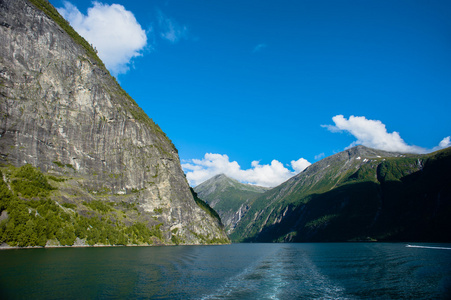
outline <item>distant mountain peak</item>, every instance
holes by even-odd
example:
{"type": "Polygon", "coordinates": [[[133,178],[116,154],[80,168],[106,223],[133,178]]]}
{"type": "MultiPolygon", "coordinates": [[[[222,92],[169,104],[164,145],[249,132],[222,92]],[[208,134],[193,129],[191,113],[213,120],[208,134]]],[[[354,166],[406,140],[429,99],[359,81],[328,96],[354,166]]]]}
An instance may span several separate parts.
{"type": "Polygon", "coordinates": [[[228,178],[224,173],[220,173],[222,174],[218,174],[214,176],[211,178],[209,179],[216,178],[214,179],[228,178]]]}
{"type": "Polygon", "coordinates": [[[220,174],[216,175],[208,180],[210,180],[219,181],[230,180],[237,181],[229,177],[223,173],[220,174]]]}
{"type": "Polygon", "coordinates": [[[261,194],[269,190],[268,188],[242,183],[235,179],[229,177],[224,174],[218,174],[195,187],[194,189],[200,198],[204,200],[213,208],[218,212],[226,229],[230,231],[235,227],[237,223],[249,208],[250,202],[261,194]]]}
{"type": "Polygon", "coordinates": [[[313,183],[322,180],[326,173],[330,172],[331,168],[336,170],[328,175],[332,178],[336,178],[350,170],[353,169],[357,170],[361,165],[373,160],[382,160],[389,158],[411,156],[411,154],[406,154],[375,149],[360,145],[348,149],[325,158],[311,165],[302,172],[289,179],[287,182],[294,182],[300,180],[304,181],[305,180],[313,183]]]}
{"type": "Polygon", "coordinates": [[[350,155],[355,156],[360,156],[366,158],[370,158],[389,157],[398,157],[406,154],[404,154],[397,152],[390,152],[388,151],[371,148],[362,145],[358,145],[356,146],[348,149],[344,151],[350,155]]]}
{"type": "Polygon", "coordinates": [[[243,183],[222,173],[217,175],[216,175],[200,184],[196,186],[195,190],[202,190],[206,187],[215,188],[213,189],[220,188],[224,189],[228,187],[233,187],[240,190],[244,190],[259,191],[263,190],[265,191],[271,189],[269,188],[263,187],[255,185],[243,183]]]}
{"type": "Polygon", "coordinates": [[[240,183],[236,180],[229,177],[222,173],[217,175],[216,175],[200,184],[196,187],[196,188],[200,186],[214,186],[216,187],[224,185],[230,185],[235,182],[239,184],[240,183]]]}

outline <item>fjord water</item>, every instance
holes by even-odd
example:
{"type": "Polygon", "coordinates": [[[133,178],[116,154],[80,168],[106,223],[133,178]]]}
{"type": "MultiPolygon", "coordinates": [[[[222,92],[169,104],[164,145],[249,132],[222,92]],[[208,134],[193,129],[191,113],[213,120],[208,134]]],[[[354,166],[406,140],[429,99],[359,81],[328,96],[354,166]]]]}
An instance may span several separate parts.
{"type": "Polygon", "coordinates": [[[6,250],[0,252],[0,299],[27,299],[185,299],[400,299],[451,299],[451,244],[416,244],[408,248],[406,244],[372,243],[319,243],[315,244],[236,244],[221,246],[132,247],[36,249],[6,250]]]}

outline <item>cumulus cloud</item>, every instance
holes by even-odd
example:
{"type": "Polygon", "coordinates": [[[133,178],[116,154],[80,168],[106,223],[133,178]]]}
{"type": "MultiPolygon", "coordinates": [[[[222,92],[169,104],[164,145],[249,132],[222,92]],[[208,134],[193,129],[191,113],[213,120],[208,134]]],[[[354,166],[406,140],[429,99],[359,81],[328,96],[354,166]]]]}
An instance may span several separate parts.
{"type": "Polygon", "coordinates": [[[401,138],[399,133],[395,131],[391,133],[387,132],[385,124],[378,120],[369,120],[362,116],[350,116],[348,120],[342,115],[337,115],[332,118],[335,125],[320,125],[332,132],[337,132],[346,131],[353,135],[357,140],[350,145],[350,147],[360,144],[369,147],[387,151],[409,153],[426,153],[444,148],[450,146],[450,137],[444,138],[437,147],[429,150],[415,145],[409,145],[401,138]]]}
{"type": "Polygon", "coordinates": [[[188,27],[179,24],[175,20],[170,18],[165,15],[160,11],[158,11],[158,22],[160,34],[160,37],[172,43],[177,43],[181,39],[186,39],[188,34],[188,27]]]}
{"type": "Polygon", "coordinates": [[[291,165],[295,172],[295,173],[299,173],[301,172],[308,167],[308,166],[312,164],[305,159],[303,158],[298,159],[300,160],[295,161],[291,161],[291,165]]]}
{"type": "Polygon", "coordinates": [[[240,165],[235,161],[230,161],[227,155],[210,153],[206,153],[203,159],[192,159],[183,163],[182,166],[191,185],[196,186],[216,175],[223,174],[242,182],[268,187],[272,187],[276,186],[302,171],[311,164],[303,158],[295,161],[291,161],[292,170],[287,169],[281,162],[274,160],[269,164],[261,165],[259,161],[253,161],[250,168],[246,170],[241,169],[240,165]]]}
{"type": "Polygon", "coordinates": [[[98,2],[93,2],[93,7],[89,8],[86,15],[82,14],[77,7],[69,2],[65,2],[63,8],[58,8],[59,13],[68,21],[75,30],[97,49],[99,56],[113,75],[117,75],[121,73],[126,73],[129,69],[129,64],[133,58],[141,55],[141,52],[147,44],[147,36],[145,32],[137,21],[132,12],[128,11],[122,5],[116,4],[109,5],[98,2]]]}
{"type": "Polygon", "coordinates": [[[451,146],[451,140],[450,142],[451,136],[449,136],[442,139],[442,140],[439,144],[439,145],[433,148],[432,151],[435,151],[446,148],[451,146]]]}

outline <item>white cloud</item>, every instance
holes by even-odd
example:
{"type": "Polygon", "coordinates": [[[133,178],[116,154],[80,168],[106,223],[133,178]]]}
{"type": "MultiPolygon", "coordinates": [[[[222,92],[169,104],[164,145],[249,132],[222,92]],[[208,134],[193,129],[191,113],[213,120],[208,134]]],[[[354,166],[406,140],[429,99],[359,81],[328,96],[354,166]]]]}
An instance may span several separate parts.
{"type": "Polygon", "coordinates": [[[432,151],[435,151],[446,148],[451,146],[451,136],[449,136],[442,139],[442,140],[439,144],[439,145],[433,148],[432,151]]]}
{"type": "Polygon", "coordinates": [[[174,20],[170,18],[165,15],[160,11],[158,11],[158,22],[160,33],[160,37],[173,43],[177,43],[181,38],[186,39],[188,34],[188,27],[180,25],[174,20]]]}
{"type": "Polygon", "coordinates": [[[348,120],[342,115],[336,115],[332,119],[336,125],[320,125],[332,132],[336,132],[347,131],[358,139],[350,145],[350,147],[359,144],[369,147],[387,151],[407,153],[425,153],[441,149],[450,146],[450,137],[447,137],[442,140],[438,146],[430,150],[420,147],[412,145],[409,145],[401,138],[399,133],[395,131],[391,133],[388,133],[385,125],[380,120],[369,120],[362,116],[350,116],[348,120]]]}
{"type": "Polygon", "coordinates": [[[312,164],[305,159],[303,158],[298,159],[300,160],[295,161],[291,161],[291,165],[293,169],[294,169],[296,173],[300,173],[301,172],[309,166],[312,164]]]}
{"type": "Polygon", "coordinates": [[[250,169],[245,170],[241,169],[240,165],[235,161],[230,161],[228,156],[219,154],[206,153],[203,159],[192,159],[181,164],[191,185],[196,186],[216,175],[223,174],[240,181],[246,183],[269,187],[276,186],[302,171],[311,164],[308,161],[302,158],[296,161],[291,161],[291,165],[294,171],[287,169],[281,162],[274,160],[269,164],[261,165],[259,161],[252,161],[250,169]]]}
{"type": "Polygon", "coordinates": [[[263,43],[262,44],[258,44],[258,45],[254,47],[253,52],[254,53],[260,51],[265,48],[267,47],[267,45],[263,43]]]}
{"type": "Polygon", "coordinates": [[[137,21],[132,12],[128,11],[122,5],[116,4],[109,5],[98,2],[93,2],[93,6],[88,9],[87,15],[82,14],[77,7],[69,2],[65,2],[63,8],[58,8],[59,13],[70,22],[71,26],[82,36],[98,50],[98,54],[107,67],[115,76],[121,73],[126,73],[129,69],[129,65],[133,57],[141,56],[141,52],[147,44],[147,37],[145,32],[137,21]]]}

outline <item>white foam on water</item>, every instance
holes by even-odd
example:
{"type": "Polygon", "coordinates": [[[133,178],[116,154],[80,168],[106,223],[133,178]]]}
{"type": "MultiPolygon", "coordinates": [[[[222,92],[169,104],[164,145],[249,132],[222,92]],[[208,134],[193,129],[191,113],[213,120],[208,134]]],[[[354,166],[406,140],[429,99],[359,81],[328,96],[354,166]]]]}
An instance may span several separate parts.
{"type": "Polygon", "coordinates": [[[326,276],[322,274],[318,268],[308,257],[304,256],[302,260],[302,267],[298,270],[296,275],[301,278],[302,288],[310,291],[311,295],[308,295],[308,298],[321,299],[347,299],[344,295],[345,289],[335,284],[326,276]]]}
{"type": "Polygon", "coordinates": [[[451,250],[451,247],[443,247],[429,246],[413,245],[406,245],[406,247],[411,248],[415,248],[432,249],[438,249],[447,250],[451,250]]]}
{"type": "Polygon", "coordinates": [[[226,299],[230,298],[237,299],[241,298],[246,299],[256,298],[261,299],[279,299],[277,296],[281,287],[282,287],[287,283],[283,281],[281,274],[282,267],[280,261],[273,261],[266,258],[255,263],[246,268],[239,274],[229,279],[217,290],[212,294],[202,297],[202,299],[226,299]],[[262,296],[261,293],[265,293],[262,296]]]}
{"type": "Polygon", "coordinates": [[[235,294],[241,294],[250,293],[254,288],[251,286],[246,286],[248,287],[243,286],[242,282],[243,274],[247,273],[248,272],[247,268],[243,273],[236,276],[226,281],[223,286],[222,286],[212,294],[206,295],[201,298],[206,300],[209,299],[226,299],[230,297],[235,294]]]}
{"type": "Polygon", "coordinates": [[[309,258],[304,253],[300,261],[294,265],[292,260],[286,257],[287,253],[283,249],[267,256],[248,267],[239,274],[229,279],[217,290],[212,294],[204,296],[202,299],[283,299],[296,297],[297,298],[332,299],[346,299],[344,296],[344,288],[336,285],[326,276],[322,274],[309,258]]]}

